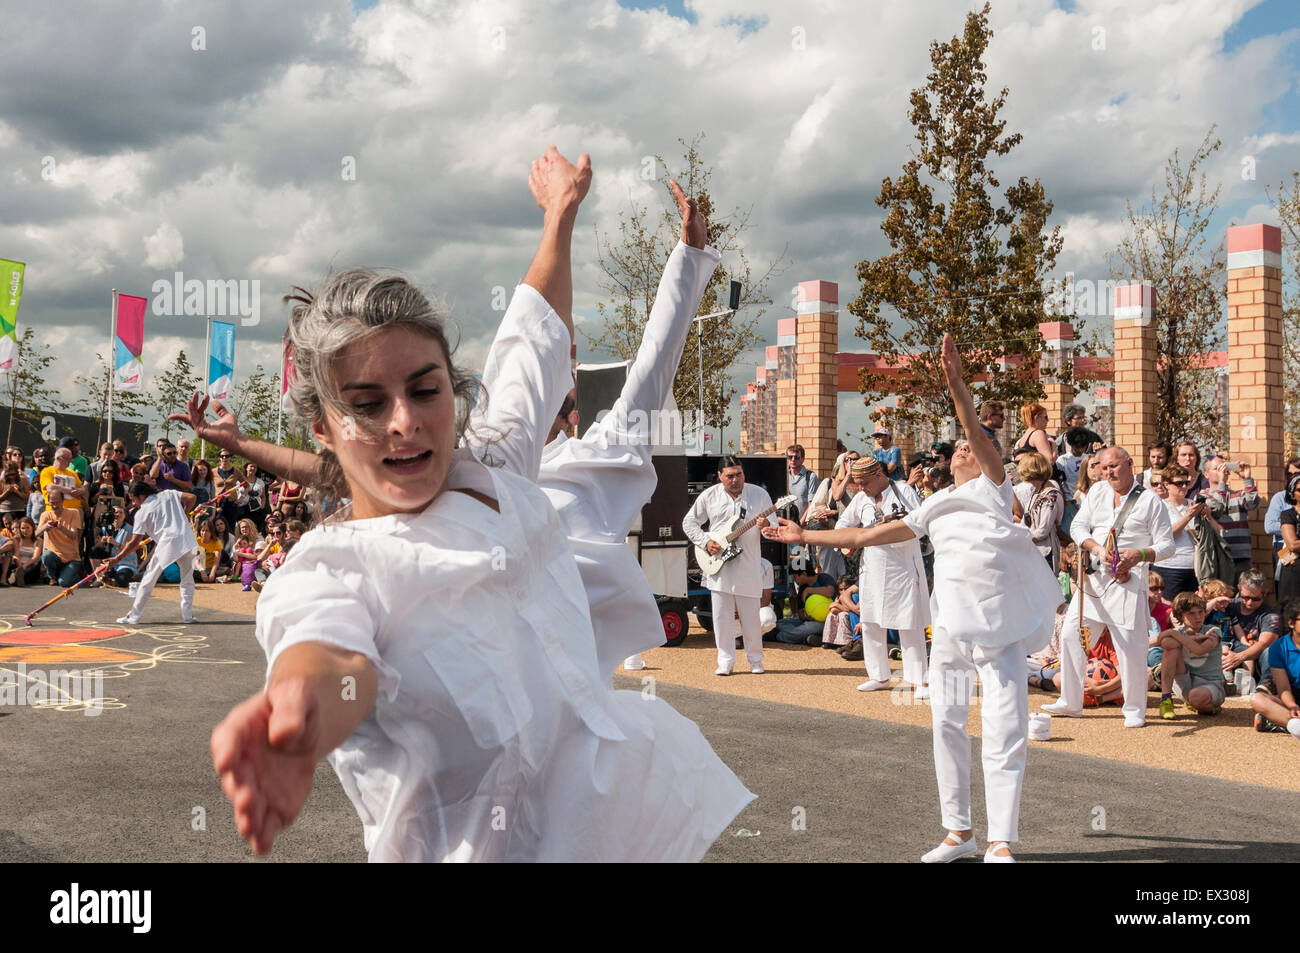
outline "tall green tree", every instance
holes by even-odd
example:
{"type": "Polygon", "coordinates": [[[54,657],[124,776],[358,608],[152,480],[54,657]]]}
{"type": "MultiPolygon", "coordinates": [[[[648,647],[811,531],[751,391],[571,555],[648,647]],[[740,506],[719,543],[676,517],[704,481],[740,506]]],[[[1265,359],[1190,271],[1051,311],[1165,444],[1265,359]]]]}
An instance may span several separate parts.
{"type": "MultiPolygon", "coordinates": [[[[1047,320],[1043,284],[1063,246],[1058,227],[1047,228],[1053,207],[1039,181],[1021,178],[1003,191],[990,160],[1007,156],[1021,140],[1021,134],[1005,134],[1006,121],[998,117],[1009,93],[1005,87],[990,101],[986,93],[985,53],[991,37],[987,2],[981,11],[968,14],[962,34],[930,45],[931,70],[923,87],[911,91],[909,120],[915,129],[916,149],[897,179],[885,178],[875,203],[886,211],[882,229],[892,250],[888,255],[859,263],[860,295],[848,308],[858,319],[856,332],[895,372],[860,371],[860,390],[868,407],[892,395],[907,395],[908,401],[888,415],[902,428],[924,421],[934,427],[955,414],[939,363],[943,334],[952,333],[979,400],[998,399],[1013,407],[1043,397],[1038,368],[1046,349],[1037,325],[1047,320]]],[[[1068,381],[1072,368],[1063,365],[1048,372],[1068,381]]]]}
{"type": "Polygon", "coordinates": [[[280,398],[280,378],[278,370],[269,376],[263,366],[258,364],[254,372],[241,380],[234,388],[229,406],[245,432],[262,439],[275,440],[277,411],[280,398]]]}
{"type": "Polygon", "coordinates": [[[1217,210],[1220,185],[1211,188],[1202,167],[1221,146],[1213,126],[1185,162],[1176,148],[1165,164],[1163,191],[1153,186],[1149,202],[1139,209],[1127,206],[1127,234],[1108,260],[1111,278],[1118,282],[1139,281],[1155,285],[1156,297],[1154,324],[1158,349],[1156,422],[1157,439],[1171,442],[1187,437],[1200,444],[1227,445],[1227,426],[1216,405],[1215,370],[1206,363],[1205,354],[1225,348],[1222,319],[1226,293],[1224,248],[1221,238],[1210,244],[1211,220],[1217,210]]]}
{"type": "Polygon", "coordinates": [[[637,205],[620,215],[618,236],[597,235],[598,261],[602,274],[598,286],[607,297],[596,306],[602,322],[599,335],[586,335],[593,348],[630,361],[637,354],[662,272],[680,234],[680,217],[667,182],[675,178],[688,196],[694,197],[708,224],[708,243],[724,256],[705,291],[697,315],[710,314],[727,309],[730,280],[742,282],[740,309],[730,316],[693,323],[673,385],[674,398],[682,412],[700,409],[700,366],[702,354],[704,390],[703,423],[716,429],[728,425],[736,389],[731,382],[730,369],[743,353],[757,344],[756,324],[772,301],[768,293],[769,280],[779,275],[784,256],[768,264],[759,275],[744,252],[743,237],[749,225],[751,209],[735,209],[725,215],[718,213],[711,187],[711,171],[700,152],[701,132],[689,141],[678,139],[685,150],[682,164],[674,170],[662,156],[654,156],[665,201],[661,210],[637,205]]]}
{"type": "Polygon", "coordinates": [[[177,423],[167,419],[169,414],[183,412],[190,396],[196,392],[203,392],[206,386],[182,348],[176,359],[162,372],[154,375],[148,394],[148,402],[161,417],[164,435],[170,440],[170,431],[177,423]]]}
{"type": "MultiPolygon", "coordinates": [[[[113,380],[113,370],[104,352],[96,350],[96,368],[89,374],[77,374],[74,378],[75,389],[78,396],[70,405],[71,411],[99,420],[96,442],[96,446],[105,439],[109,389],[113,380]]],[[[114,391],[112,397],[114,419],[140,418],[150,406],[144,393],[126,391],[114,391]]]]}
{"type": "Polygon", "coordinates": [[[43,414],[61,412],[66,406],[56,386],[51,383],[53,376],[50,369],[57,357],[46,343],[37,341],[34,328],[30,325],[24,328],[20,337],[11,373],[3,376],[3,385],[10,408],[5,445],[12,443],[12,432],[15,413],[38,421],[43,414]]]}

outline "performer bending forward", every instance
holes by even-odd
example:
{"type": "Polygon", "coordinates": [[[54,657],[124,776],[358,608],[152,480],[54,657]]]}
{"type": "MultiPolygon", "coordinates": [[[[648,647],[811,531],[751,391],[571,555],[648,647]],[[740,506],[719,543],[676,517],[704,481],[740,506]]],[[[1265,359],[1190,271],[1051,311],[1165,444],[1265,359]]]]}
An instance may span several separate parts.
{"type": "Polygon", "coordinates": [[[117,554],[105,561],[110,573],[114,567],[135,552],[146,538],[152,538],[154,551],[141,579],[130,611],[118,620],[119,624],[133,625],[138,624],[156,583],[167,566],[176,563],[180,571],[180,606],[182,622],[189,624],[195,622],[192,611],[195,584],[193,576],[194,558],[198,543],[185,511],[195,505],[196,496],[174,490],[158,490],[144,481],[135,481],[128,488],[127,495],[131,505],[137,508],[133,523],[133,533],[125,542],[117,554]]]}
{"type": "Polygon", "coordinates": [[[978,673],[982,691],[982,744],[989,840],[984,862],[1012,862],[1009,845],[1018,839],[1018,813],[1026,759],[1028,699],[1023,657],[1049,641],[1055,609],[1061,602],[1060,588],[1025,528],[1012,521],[1012,495],[1001,458],[980,427],[972,397],[963,380],[961,359],[950,336],[944,335],[942,364],[961,424],[972,439],[959,445],[950,464],[955,486],[937,493],[900,521],[863,529],[811,532],[783,519],[780,526],[763,531],[771,539],[848,547],[874,546],[929,535],[936,551],[930,680],[934,750],[943,821],[950,835],[921,859],[926,862],[946,862],[978,852],[970,817],[970,741],[966,728],[974,675],[978,673]]]}

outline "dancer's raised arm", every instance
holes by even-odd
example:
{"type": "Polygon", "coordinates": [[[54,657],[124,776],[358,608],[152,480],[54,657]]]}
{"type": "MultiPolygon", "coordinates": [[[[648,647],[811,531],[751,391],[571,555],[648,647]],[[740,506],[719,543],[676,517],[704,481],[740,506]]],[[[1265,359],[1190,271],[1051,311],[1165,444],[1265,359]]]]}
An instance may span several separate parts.
{"type": "Polygon", "coordinates": [[[915,538],[915,532],[900,520],[877,524],[870,527],[815,531],[803,529],[798,523],[782,518],[778,518],[779,525],[763,528],[762,533],[766,538],[790,544],[807,543],[813,545],[851,549],[855,549],[904,541],[915,538]]]}
{"type": "Polygon", "coordinates": [[[1006,480],[1006,470],[1001,457],[981,426],[972,395],[963,378],[963,364],[955,343],[950,334],[945,333],[942,344],[942,361],[943,369],[955,406],[958,419],[966,433],[970,447],[985,474],[991,481],[1000,486],[1006,480]]]}
{"type": "Polygon", "coordinates": [[[590,188],[592,173],[589,154],[582,153],[575,164],[569,161],[553,145],[531,165],[529,188],[544,213],[542,237],[537,251],[522,282],[538,292],[563,320],[572,340],[573,331],[572,304],[571,247],[573,229],[578,209],[590,188]]]}

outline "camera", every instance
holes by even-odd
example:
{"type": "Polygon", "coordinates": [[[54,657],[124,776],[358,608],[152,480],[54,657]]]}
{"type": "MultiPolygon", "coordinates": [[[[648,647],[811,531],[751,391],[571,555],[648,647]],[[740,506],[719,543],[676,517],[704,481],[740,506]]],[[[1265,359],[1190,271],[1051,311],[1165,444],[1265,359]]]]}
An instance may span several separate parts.
{"type": "Polygon", "coordinates": [[[1237,461],[1226,461],[1224,464],[1224,470],[1228,472],[1235,472],[1239,471],[1241,464],[1237,461]]]}

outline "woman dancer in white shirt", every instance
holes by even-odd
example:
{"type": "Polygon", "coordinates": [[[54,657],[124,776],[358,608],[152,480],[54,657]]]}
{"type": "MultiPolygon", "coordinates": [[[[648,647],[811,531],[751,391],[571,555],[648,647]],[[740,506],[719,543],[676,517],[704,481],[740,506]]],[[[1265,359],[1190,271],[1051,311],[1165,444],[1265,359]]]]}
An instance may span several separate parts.
{"type": "MultiPolygon", "coordinates": [[[[607,689],[597,664],[586,595],[555,511],[532,481],[503,469],[484,467],[468,449],[454,450],[471,380],[451,362],[440,315],[402,278],[349,271],[332,279],[317,296],[300,295],[289,326],[298,374],[291,397],[322,447],[322,490],[353,499],[351,520],[307,533],[262,593],[256,631],[270,662],[267,688],[235,708],[213,732],[212,751],[241,834],[263,853],[306,802],[316,762],[327,756],[361,816],[371,860],[696,860],[751,797],[689,722],[662,702],[607,689]]],[[[573,185],[585,193],[589,173],[573,185]]]]}
{"type": "Polygon", "coordinates": [[[943,342],[943,367],[962,426],[972,438],[958,447],[950,464],[955,486],[938,492],[900,521],[863,529],[809,532],[785,520],[763,534],[788,543],[802,542],[849,547],[880,545],[929,534],[935,549],[934,612],[930,681],[935,759],[943,819],[950,836],[922,858],[925,862],[948,862],[977,852],[970,820],[970,742],[966,726],[975,673],[982,686],[981,714],[989,844],[984,862],[1012,862],[1010,844],[1018,839],[1019,803],[1026,759],[1028,703],[1023,657],[1049,642],[1056,607],[1061,601],[1060,588],[1025,528],[1012,521],[1012,495],[1001,458],[981,428],[972,397],[962,378],[962,362],[950,335],[943,342]]]}

